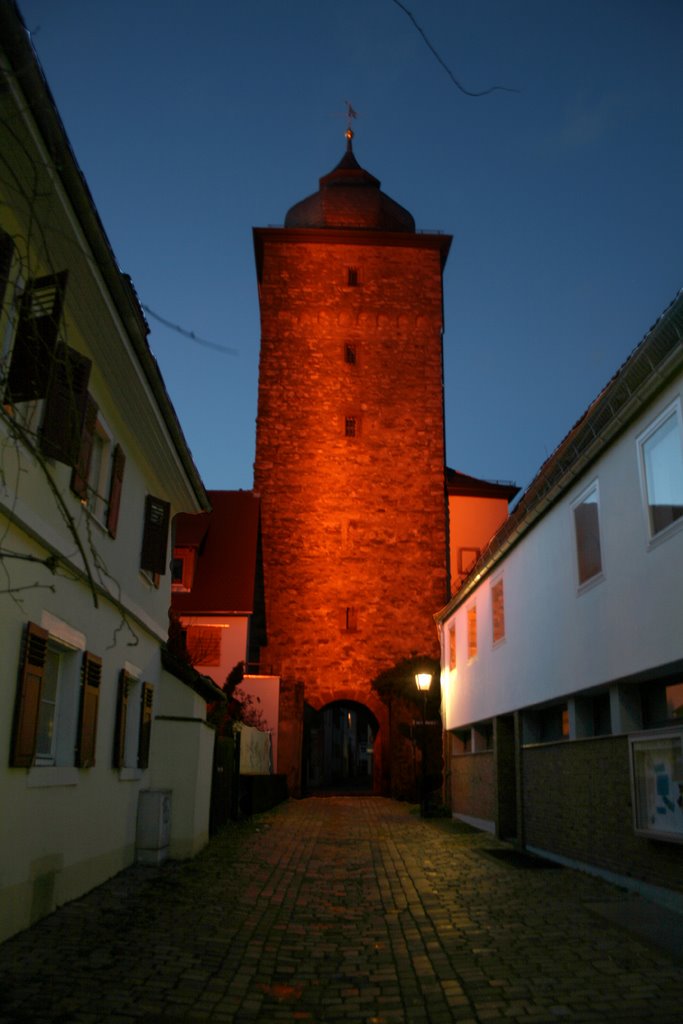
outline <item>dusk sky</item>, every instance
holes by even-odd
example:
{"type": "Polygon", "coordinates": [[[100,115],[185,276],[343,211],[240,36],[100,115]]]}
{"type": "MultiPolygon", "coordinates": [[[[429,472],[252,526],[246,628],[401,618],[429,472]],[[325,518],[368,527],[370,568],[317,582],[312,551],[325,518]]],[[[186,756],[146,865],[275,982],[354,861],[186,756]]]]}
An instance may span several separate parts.
{"type": "Polygon", "coordinates": [[[420,27],[459,83],[474,93],[501,84],[509,89],[474,98],[460,92],[399,3],[390,0],[19,0],[22,14],[121,269],[131,275],[142,305],[232,355],[194,342],[150,317],[150,341],[197,465],[208,488],[252,487],[260,330],[251,227],[283,224],[288,207],[311,193],[344,154],[345,99],[356,109],[354,150],[359,163],[382,181],[382,190],[412,212],[418,227],[454,235],[444,279],[447,463],[468,474],[525,485],[683,285],[683,2],[674,0],[404,0],[420,27]]]}

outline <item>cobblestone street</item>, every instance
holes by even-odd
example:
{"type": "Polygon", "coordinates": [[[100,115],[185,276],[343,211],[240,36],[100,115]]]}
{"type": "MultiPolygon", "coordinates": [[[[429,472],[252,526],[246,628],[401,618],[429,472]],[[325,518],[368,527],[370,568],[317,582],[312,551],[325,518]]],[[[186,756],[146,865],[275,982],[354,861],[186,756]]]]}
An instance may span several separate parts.
{"type": "Polygon", "coordinates": [[[230,827],[193,861],[152,868],[134,867],[0,947],[0,1024],[135,1024],[167,1021],[262,1022],[297,1021],[372,1024],[471,1022],[535,1024],[600,1021],[680,1023],[683,1018],[683,963],[606,919],[610,909],[627,910],[634,919],[652,908],[639,898],[567,868],[529,869],[491,853],[505,848],[491,836],[449,821],[421,821],[412,807],[380,798],[333,797],[290,802],[249,822],[230,827]]]}

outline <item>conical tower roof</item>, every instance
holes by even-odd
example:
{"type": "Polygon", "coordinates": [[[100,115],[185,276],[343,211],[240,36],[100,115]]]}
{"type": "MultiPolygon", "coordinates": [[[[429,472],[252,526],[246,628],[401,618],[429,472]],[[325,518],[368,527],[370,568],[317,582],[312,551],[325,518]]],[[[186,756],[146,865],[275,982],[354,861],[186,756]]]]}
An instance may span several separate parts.
{"type": "Polygon", "coordinates": [[[354,228],[383,231],[415,232],[415,221],[410,213],[380,190],[380,181],[359,165],[353,152],[352,144],[353,132],[349,129],[347,133],[347,148],[342,158],[335,168],[319,180],[319,190],[293,206],[288,212],[285,219],[285,228],[354,228]]]}

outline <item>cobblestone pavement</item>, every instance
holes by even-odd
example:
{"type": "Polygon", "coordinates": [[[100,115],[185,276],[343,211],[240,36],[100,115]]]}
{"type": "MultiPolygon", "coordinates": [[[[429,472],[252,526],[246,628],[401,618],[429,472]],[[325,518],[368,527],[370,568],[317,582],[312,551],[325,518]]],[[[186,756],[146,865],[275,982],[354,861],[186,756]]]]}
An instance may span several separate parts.
{"type": "Polygon", "coordinates": [[[504,847],[489,835],[452,822],[421,821],[412,807],[380,798],[334,797],[290,802],[247,823],[229,827],[191,862],[131,869],[0,946],[0,1024],[158,1024],[169,1021],[252,1022],[328,1022],[332,1024],[445,1024],[450,1021],[533,1024],[609,1021],[678,1024],[683,1020],[683,964],[607,921],[596,909],[609,903],[631,901],[637,913],[639,898],[569,869],[524,869],[486,852],[504,847]]]}

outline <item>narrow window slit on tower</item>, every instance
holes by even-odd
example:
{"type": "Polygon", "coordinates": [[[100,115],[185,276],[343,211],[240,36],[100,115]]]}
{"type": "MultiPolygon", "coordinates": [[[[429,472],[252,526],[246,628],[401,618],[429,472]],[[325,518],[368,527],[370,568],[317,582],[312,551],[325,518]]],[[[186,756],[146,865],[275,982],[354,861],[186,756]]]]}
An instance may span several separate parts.
{"type": "Polygon", "coordinates": [[[355,287],[359,285],[359,280],[358,269],[354,267],[347,267],[347,285],[350,287],[355,287]]]}
{"type": "Polygon", "coordinates": [[[356,417],[352,416],[345,416],[345,427],[344,429],[346,437],[353,437],[357,436],[357,422],[356,417]]]}
{"type": "Polygon", "coordinates": [[[346,363],[350,365],[355,365],[357,361],[356,349],[356,345],[346,342],[344,348],[344,358],[346,363]]]}
{"type": "Polygon", "coordinates": [[[351,632],[356,631],[358,627],[357,616],[357,609],[352,606],[348,606],[343,609],[342,624],[342,629],[347,632],[351,632]]]}

